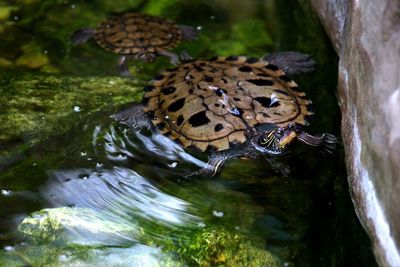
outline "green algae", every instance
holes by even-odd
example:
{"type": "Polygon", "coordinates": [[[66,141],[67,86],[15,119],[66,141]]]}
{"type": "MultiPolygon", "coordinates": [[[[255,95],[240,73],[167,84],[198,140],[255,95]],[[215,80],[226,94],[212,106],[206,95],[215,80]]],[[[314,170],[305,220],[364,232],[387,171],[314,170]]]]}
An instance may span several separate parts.
{"type": "MultiPolygon", "coordinates": [[[[100,250],[105,250],[109,247],[117,246],[115,242],[111,242],[113,235],[117,236],[128,237],[132,240],[145,240],[146,231],[142,231],[134,224],[111,218],[99,212],[85,208],[64,208],[46,209],[35,213],[23,220],[17,229],[33,242],[41,254],[29,252],[22,248],[16,248],[15,254],[36,266],[53,263],[63,255],[71,253],[75,255],[75,260],[83,261],[87,264],[93,264],[93,254],[100,250]],[[105,239],[99,242],[99,236],[105,235],[105,239]],[[70,237],[66,233],[73,233],[70,237]],[[84,232],[92,234],[82,234],[84,232]]],[[[180,231],[172,230],[167,236],[177,236],[173,243],[169,241],[173,239],[160,239],[151,245],[164,248],[164,253],[175,252],[182,262],[164,259],[164,263],[159,266],[168,266],[167,262],[177,264],[172,266],[181,266],[184,262],[191,265],[208,266],[281,266],[282,262],[278,257],[264,249],[260,248],[262,243],[255,245],[242,234],[229,231],[227,228],[211,226],[192,230],[184,236],[180,235],[180,231]]],[[[125,250],[130,250],[130,246],[126,245],[125,250]]]]}
{"type": "Polygon", "coordinates": [[[185,243],[178,245],[178,254],[187,262],[197,266],[255,266],[282,266],[282,261],[275,255],[264,249],[260,249],[242,235],[238,233],[226,231],[226,228],[212,227],[195,232],[185,243]]]}
{"type": "Polygon", "coordinates": [[[160,249],[138,245],[126,248],[108,247],[103,248],[69,247],[57,246],[53,245],[36,246],[32,245],[28,247],[26,246],[17,246],[14,251],[4,253],[0,253],[0,258],[2,266],[43,266],[47,267],[70,266],[116,266],[121,267],[138,266],[161,267],[175,267],[188,266],[163,253],[160,249]]]}
{"type": "Polygon", "coordinates": [[[13,252],[14,251],[8,252],[7,252],[3,250],[1,251],[0,252],[0,260],[1,266],[19,267],[23,267],[27,266],[27,262],[26,262],[20,257],[13,252]]]}
{"type": "Polygon", "coordinates": [[[0,6],[0,21],[3,21],[8,20],[12,12],[18,10],[18,7],[14,6],[0,6]]]}
{"type": "Polygon", "coordinates": [[[138,237],[140,230],[136,225],[126,222],[120,218],[117,218],[111,214],[106,215],[91,209],[85,208],[78,208],[62,207],[54,209],[45,209],[34,213],[24,219],[18,227],[18,230],[26,236],[36,244],[45,244],[65,242],[67,246],[75,245],[92,247],[105,246],[112,246],[123,245],[126,241],[115,241],[110,243],[111,236],[126,236],[133,240],[138,237]],[[100,237],[107,236],[109,240],[106,242],[100,237]],[[79,237],[84,235],[84,239],[79,237]]]}
{"type": "MultiPolygon", "coordinates": [[[[212,55],[247,54],[252,50],[251,54],[261,56],[267,52],[265,48],[271,49],[273,42],[263,21],[258,19],[247,18],[233,23],[232,28],[221,21],[224,11],[217,5],[213,7],[212,14],[218,14],[216,18],[209,21],[199,20],[199,14],[210,10],[206,7],[198,3],[194,9],[184,5],[178,1],[147,1],[144,5],[143,1],[134,0],[130,1],[115,1],[100,4],[93,8],[92,4],[84,2],[74,3],[68,3],[64,1],[33,1],[10,11],[21,19],[13,20],[9,15],[6,22],[13,23],[0,34],[3,41],[0,51],[8,55],[2,66],[6,68],[14,68],[22,67],[43,72],[51,72],[70,73],[80,75],[89,75],[95,72],[105,75],[116,74],[115,70],[110,70],[109,66],[116,65],[117,60],[115,55],[105,51],[92,42],[76,47],[71,47],[70,36],[78,28],[95,27],[102,21],[114,14],[126,10],[134,11],[143,4],[142,12],[164,16],[171,19],[175,19],[183,13],[189,12],[193,13],[193,19],[176,22],[202,28],[200,38],[195,42],[182,44],[174,51],[178,52],[186,48],[195,57],[199,56],[208,57],[212,55]],[[29,40],[30,33],[39,37],[34,41],[29,40]]],[[[162,63],[144,66],[139,63],[133,65],[143,68],[148,72],[156,72],[161,65],[165,65],[166,60],[157,60],[162,63]]],[[[237,14],[230,14],[233,21],[237,14]]]]}
{"type": "Polygon", "coordinates": [[[21,50],[23,54],[18,58],[15,62],[17,66],[21,66],[33,69],[36,69],[48,64],[49,63],[49,59],[42,47],[36,42],[35,41],[31,41],[26,43],[20,47],[21,50]]]}
{"type": "Polygon", "coordinates": [[[0,89],[0,101],[4,103],[1,107],[0,119],[3,123],[0,126],[0,144],[5,145],[21,140],[34,144],[44,139],[50,135],[63,133],[84,116],[111,106],[140,100],[142,93],[141,86],[134,81],[117,77],[89,77],[85,78],[48,75],[40,75],[28,73],[12,77],[2,77],[0,83],[3,84],[0,89]]]}

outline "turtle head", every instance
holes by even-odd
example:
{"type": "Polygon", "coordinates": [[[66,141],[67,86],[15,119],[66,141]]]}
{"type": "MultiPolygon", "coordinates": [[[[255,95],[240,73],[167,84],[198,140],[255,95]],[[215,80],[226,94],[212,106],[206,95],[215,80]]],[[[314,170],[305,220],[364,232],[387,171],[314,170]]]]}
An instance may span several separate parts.
{"type": "Polygon", "coordinates": [[[286,154],[291,146],[297,138],[297,133],[296,129],[294,125],[290,125],[284,128],[278,128],[268,132],[263,135],[259,139],[258,144],[266,154],[275,155],[279,155],[286,154]]]}
{"type": "Polygon", "coordinates": [[[314,136],[303,131],[298,127],[292,124],[291,124],[286,127],[282,128],[277,128],[273,130],[267,132],[261,136],[258,140],[258,145],[257,149],[266,154],[273,155],[283,155],[290,151],[293,147],[296,142],[308,145],[314,147],[319,147],[323,151],[330,153],[333,153],[336,149],[339,143],[339,139],[335,136],[327,133],[320,135],[314,136]]]}
{"type": "Polygon", "coordinates": [[[293,124],[289,124],[289,125],[285,127],[281,127],[270,130],[261,135],[258,139],[257,146],[256,148],[265,154],[271,155],[271,156],[275,155],[277,156],[286,154],[291,151],[298,138],[298,134],[302,131],[293,124]]]}

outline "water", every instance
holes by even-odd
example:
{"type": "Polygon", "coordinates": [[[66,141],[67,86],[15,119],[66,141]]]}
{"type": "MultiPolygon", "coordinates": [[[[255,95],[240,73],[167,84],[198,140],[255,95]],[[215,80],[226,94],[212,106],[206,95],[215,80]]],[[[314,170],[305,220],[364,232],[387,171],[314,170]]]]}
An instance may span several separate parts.
{"type": "MultiPolygon", "coordinates": [[[[348,192],[342,149],[331,155],[325,155],[309,148],[287,159],[292,172],[287,178],[275,173],[265,160],[232,160],[227,163],[220,176],[210,179],[186,179],[186,175],[204,165],[206,155],[187,152],[164,136],[144,131],[132,131],[114,123],[109,116],[122,108],[120,102],[129,103],[129,96],[117,101],[105,98],[99,100],[105,108],[89,110],[87,103],[73,103],[69,110],[77,116],[65,128],[63,123],[56,131],[33,131],[2,142],[0,185],[0,246],[5,250],[0,256],[0,262],[25,263],[36,265],[63,263],[117,264],[124,259],[129,259],[131,263],[145,261],[150,266],[171,263],[195,266],[243,264],[257,266],[254,260],[273,255],[284,266],[375,266],[369,242],[356,217],[348,192]],[[33,212],[48,208],[66,207],[69,215],[78,226],[66,233],[59,233],[63,238],[47,245],[49,241],[38,243],[26,238],[17,228],[24,218],[33,212]],[[102,223],[108,223],[101,233],[90,232],[102,223]]],[[[165,16],[201,30],[199,41],[181,44],[176,51],[185,48],[194,58],[233,54],[259,57],[267,52],[293,50],[311,54],[318,63],[318,71],[295,78],[316,106],[316,118],[309,130],[314,133],[330,132],[340,136],[340,114],[335,95],[337,60],[319,23],[306,1],[197,1],[193,3],[182,1],[119,1],[111,2],[51,1],[34,1],[23,8],[7,0],[4,4],[12,9],[0,32],[4,41],[0,47],[3,75],[15,76],[25,72],[34,77],[49,73],[58,77],[82,77],[86,79],[116,74],[116,57],[99,48],[92,42],[72,49],[68,40],[69,34],[79,27],[92,26],[111,14],[129,10],[142,11],[165,16]]],[[[167,59],[159,59],[154,64],[130,63],[135,79],[133,85],[144,85],[158,70],[169,66],[167,59]]],[[[35,110],[36,105],[26,105],[24,109],[35,110]]],[[[55,80],[53,86],[61,86],[55,80]]]]}

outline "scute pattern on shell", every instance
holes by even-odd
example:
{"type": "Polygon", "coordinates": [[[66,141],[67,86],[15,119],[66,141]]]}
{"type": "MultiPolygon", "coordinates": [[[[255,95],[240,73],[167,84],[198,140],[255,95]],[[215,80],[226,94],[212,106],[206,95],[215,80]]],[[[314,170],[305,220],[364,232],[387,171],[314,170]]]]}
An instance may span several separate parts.
{"type": "Polygon", "coordinates": [[[171,21],[163,18],[137,13],[128,13],[114,17],[104,22],[96,29],[94,38],[99,45],[105,49],[114,53],[130,55],[145,52],[155,53],[154,52],[166,51],[175,47],[182,38],[181,31],[177,25],[171,21]]]}
{"type": "Polygon", "coordinates": [[[199,60],[185,63],[174,69],[170,69],[155,77],[147,89],[144,98],[144,109],[151,117],[153,124],[164,134],[178,141],[185,147],[189,147],[204,151],[219,151],[228,149],[235,145],[243,143],[251,136],[262,131],[263,126],[284,127],[292,123],[300,125],[307,125],[313,115],[311,102],[292,80],[281,70],[265,61],[244,57],[219,57],[213,60],[199,60]]]}

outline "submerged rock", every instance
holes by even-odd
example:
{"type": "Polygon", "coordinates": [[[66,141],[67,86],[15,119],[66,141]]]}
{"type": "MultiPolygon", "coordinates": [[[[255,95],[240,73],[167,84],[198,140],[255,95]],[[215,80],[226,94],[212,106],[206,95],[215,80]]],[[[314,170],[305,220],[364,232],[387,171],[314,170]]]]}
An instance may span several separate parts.
{"type": "Polygon", "coordinates": [[[311,0],[326,29],[340,58],[339,63],[339,97],[342,113],[342,133],[351,192],[357,213],[372,240],[376,257],[381,266],[400,266],[400,214],[399,210],[400,200],[400,137],[399,133],[400,111],[400,82],[399,78],[400,70],[399,60],[400,56],[400,2],[387,0],[381,1],[329,1],[311,0]]]}
{"type": "Polygon", "coordinates": [[[202,266],[216,265],[223,266],[282,266],[282,260],[263,248],[263,243],[256,246],[241,234],[233,232],[224,227],[201,227],[191,230],[191,235],[185,230],[170,229],[170,233],[177,238],[160,239],[152,241],[151,236],[146,236],[146,230],[141,228],[137,225],[112,215],[86,208],[73,208],[63,207],[59,208],[41,210],[24,219],[17,229],[35,245],[28,245],[16,247],[9,260],[17,261],[15,254],[34,265],[51,264],[58,266],[68,266],[72,264],[84,264],[81,266],[91,266],[102,263],[121,266],[135,266],[135,262],[140,263],[144,266],[185,266],[190,263],[202,266]],[[182,236],[181,230],[185,231],[186,236],[182,236]],[[142,244],[144,239],[149,244],[142,244]]]}
{"type": "Polygon", "coordinates": [[[34,246],[29,246],[24,245],[16,247],[15,251],[0,253],[0,259],[4,266],[52,266],[56,267],[60,266],[85,266],[89,267],[96,266],[113,266],[128,267],[132,266],[155,267],[180,267],[185,265],[169,256],[162,253],[161,249],[137,244],[130,247],[123,248],[113,247],[96,248],[88,249],[84,247],[64,248],[52,245],[34,246]]]}
{"type": "Polygon", "coordinates": [[[107,214],[87,208],[76,208],[63,207],[52,209],[45,209],[34,213],[30,216],[24,219],[22,223],[19,225],[18,230],[37,244],[57,242],[63,241],[69,246],[73,245],[94,246],[113,246],[122,245],[128,243],[135,243],[136,239],[139,235],[140,228],[131,222],[124,221],[123,219],[110,214],[107,214]]]}

